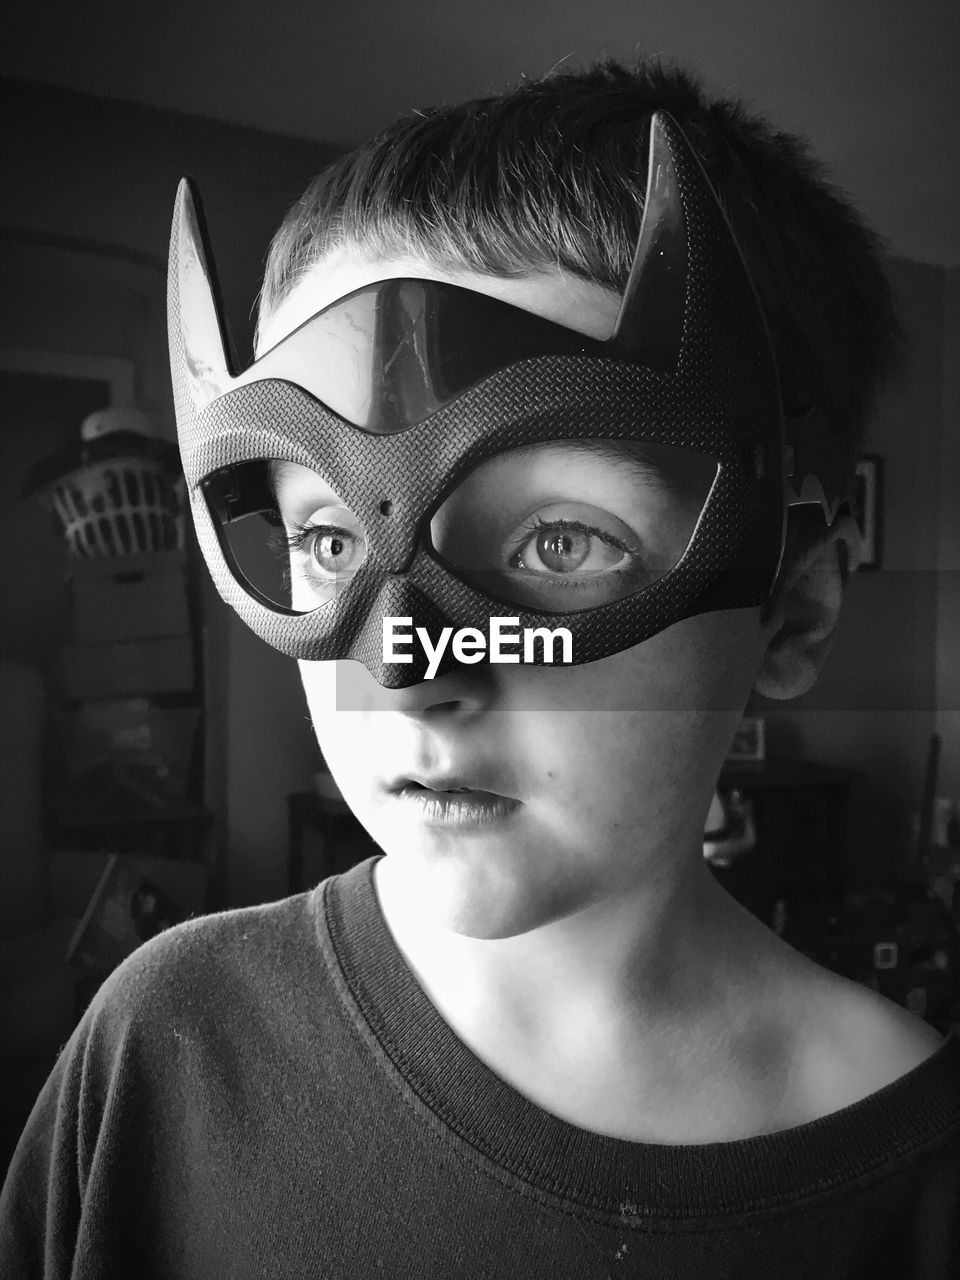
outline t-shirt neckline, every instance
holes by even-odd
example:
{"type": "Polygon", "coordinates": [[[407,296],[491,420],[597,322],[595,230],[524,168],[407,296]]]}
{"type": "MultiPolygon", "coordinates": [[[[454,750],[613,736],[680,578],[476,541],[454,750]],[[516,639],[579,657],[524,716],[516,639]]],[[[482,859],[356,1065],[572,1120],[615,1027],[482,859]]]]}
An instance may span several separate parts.
{"type": "Polygon", "coordinates": [[[504,1081],[474,1054],[439,1014],[399,950],[380,909],[374,879],[375,856],[323,882],[317,892],[318,927],[349,1012],[376,1041],[383,1066],[462,1142],[485,1159],[538,1192],[615,1219],[713,1217],[755,1212],[826,1195],[842,1186],[888,1173],[960,1128],[960,1036],[955,1029],[926,1061],[880,1090],[844,1108],[794,1128],[732,1141],[677,1145],[629,1141],[581,1129],[549,1113],[504,1081]]]}

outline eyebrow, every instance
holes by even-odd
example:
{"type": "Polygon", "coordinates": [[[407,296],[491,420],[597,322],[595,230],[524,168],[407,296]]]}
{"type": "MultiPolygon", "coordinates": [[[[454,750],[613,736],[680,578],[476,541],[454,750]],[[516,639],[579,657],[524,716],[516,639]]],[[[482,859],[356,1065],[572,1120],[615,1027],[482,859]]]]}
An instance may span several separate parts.
{"type": "Polygon", "coordinates": [[[286,461],[278,459],[266,459],[267,464],[266,471],[268,479],[268,483],[274,497],[276,496],[275,488],[277,482],[282,476],[283,469],[290,465],[286,461]]]}
{"type": "Polygon", "coordinates": [[[628,479],[655,483],[661,487],[674,489],[688,487],[683,478],[664,468],[661,464],[630,447],[632,443],[642,444],[642,442],[628,442],[613,438],[588,437],[570,439],[556,442],[571,452],[599,459],[612,465],[628,479]]]}
{"type": "MultiPolygon", "coordinates": [[[[285,515],[281,508],[281,490],[284,486],[284,477],[291,467],[299,465],[282,459],[267,459],[265,470],[266,486],[278,512],[285,515]]],[[[287,510],[305,510],[312,507],[321,500],[319,492],[311,496],[309,491],[301,491],[298,498],[288,501],[287,510]]],[[[318,472],[313,472],[316,481],[323,485],[325,490],[323,497],[333,499],[339,504],[341,500],[332,488],[318,472]]]]}
{"type": "MultiPolygon", "coordinates": [[[[652,458],[637,450],[644,442],[625,441],[616,438],[582,437],[548,442],[563,446],[566,451],[592,458],[597,458],[612,466],[627,479],[652,483],[663,489],[675,491],[697,488],[691,479],[665,467],[652,458]]],[[[279,503],[278,484],[282,479],[283,472],[290,464],[280,460],[268,460],[267,483],[275,501],[279,503]]]]}

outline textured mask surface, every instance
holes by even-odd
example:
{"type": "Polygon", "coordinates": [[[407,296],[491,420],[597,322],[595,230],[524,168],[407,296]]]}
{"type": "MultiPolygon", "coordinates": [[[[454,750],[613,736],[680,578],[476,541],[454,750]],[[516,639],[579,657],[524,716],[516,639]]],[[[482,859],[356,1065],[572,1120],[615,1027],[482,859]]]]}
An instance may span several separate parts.
{"type": "MultiPolygon", "coordinates": [[[[181,189],[171,242],[169,312],[171,359],[182,459],[201,548],[222,596],[257,634],[285,654],[302,659],[355,658],[388,688],[409,685],[423,679],[424,662],[385,664],[382,659],[382,618],[403,615],[435,635],[442,626],[487,628],[490,616],[517,616],[520,627],[567,627],[573,635],[574,663],[590,662],[634,645],[685,617],[717,609],[756,606],[766,599],[780,560],[784,520],[783,429],[777,373],[762,314],[735,242],[702,170],[675,123],[660,114],[652,125],[651,156],[661,168],[669,161],[673,223],[683,229],[682,270],[644,272],[643,243],[657,245],[650,194],[632,280],[639,280],[632,307],[609,342],[596,341],[488,297],[479,305],[485,327],[499,311],[506,324],[530,330],[525,352],[455,394],[408,397],[427,410],[370,430],[336,413],[317,396],[317,377],[293,378],[298,362],[310,362],[310,322],[296,331],[296,360],[280,344],[237,379],[224,356],[210,269],[188,191],[181,189]],[[650,585],[611,604],[570,613],[524,611],[471,585],[433,551],[424,529],[440,502],[477,464],[506,450],[549,441],[590,438],[659,442],[698,451],[718,461],[717,475],[691,541],[679,563],[650,585]],[[257,595],[233,562],[202,485],[212,475],[256,459],[294,462],[321,475],[364,527],[367,558],[336,598],[306,613],[283,611],[257,595]],[[644,332],[656,333],[659,291],[661,312],[676,313],[676,350],[644,350],[644,332]],[[180,310],[185,277],[195,298],[198,271],[212,302],[196,303],[189,319],[180,310]]],[[[455,286],[417,281],[441,316],[455,286]]],[[[483,342],[483,333],[465,324],[463,343],[483,342]]],[[[469,317],[470,298],[457,300],[469,317]]]]}

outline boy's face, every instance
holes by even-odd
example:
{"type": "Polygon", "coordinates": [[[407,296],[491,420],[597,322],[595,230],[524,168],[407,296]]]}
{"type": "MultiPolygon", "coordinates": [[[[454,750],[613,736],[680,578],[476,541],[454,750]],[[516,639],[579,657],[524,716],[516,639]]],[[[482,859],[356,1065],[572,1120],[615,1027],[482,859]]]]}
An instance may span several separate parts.
{"type": "MultiPolygon", "coordinates": [[[[300,662],[301,674],[320,747],[344,797],[439,926],[476,938],[511,937],[576,913],[596,902],[648,888],[652,878],[675,883],[701,858],[704,817],[725,751],[756,677],[770,636],[755,609],[704,614],[680,622],[639,645],[593,663],[575,666],[489,665],[465,667],[403,690],[384,689],[358,661],[300,662]]],[[[261,350],[266,350],[332,301],[373,281],[393,276],[424,276],[478,290],[601,340],[611,335],[619,307],[619,294],[557,270],[508,280],[466,271],[446,272],[423,260],[375,260],[344,250],[312,268],[261,326],[261,350]]]]}

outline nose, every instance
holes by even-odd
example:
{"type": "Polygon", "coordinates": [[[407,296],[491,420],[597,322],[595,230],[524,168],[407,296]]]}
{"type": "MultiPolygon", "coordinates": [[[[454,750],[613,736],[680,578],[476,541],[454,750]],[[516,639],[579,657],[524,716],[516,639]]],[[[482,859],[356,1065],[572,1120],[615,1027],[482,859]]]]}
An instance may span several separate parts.
{"type": "MultiPolygon", "coordinates": [[[[429,687],[442,684],[442,689],[471,689],[476,685],[489,683],[489,668],[486,679],[480,676],[480,667],[460,663],[454,655],[450,632],[457,629],[437,606],[403,574],[387,574],[370,605],[344,656],[361,663],[380,686],[387,690],[400,691],[423,685],[429,687]],[[425,631],[434,654],[443,642],[444,648],[432,659],[417,630],[425,631]],[[391,648],[394,660],[384,658],[391,648]],[[449,633],[442,643],[441,638],[445,627],[449,633]]],[[[420,697],[435,701],[433,696],[422,693],[420,697]]],[[[456,700],[458,695],[452,695],[447,701],[456,700]]]]}
{"type": "Polygon", "coordinates": [[[468,720],[480,714],[493,700],[496,694],[496,677],[491,665],[468,667],[456,664],[455,669],[401,689],[383,690],[391,707],[402,714],[421,721],[437,723],[442,719],[444,723],[468,720]]]}
{"type": "Polygon", "coordinates": [[[390,688],[377,679],[368,666],[356,660],[338,660],[329,665],[335,669],[330,690],[335,711],[378,712],[385,711],[397,713],[427,723],[463,721],[481,713],[499,694],[498,668],[487,665],[469,667],[459,664],[429,680],[410,681],[390,688]]]}

